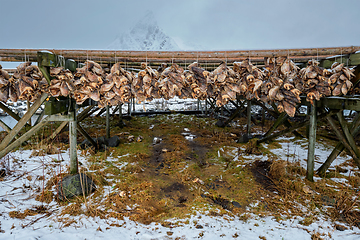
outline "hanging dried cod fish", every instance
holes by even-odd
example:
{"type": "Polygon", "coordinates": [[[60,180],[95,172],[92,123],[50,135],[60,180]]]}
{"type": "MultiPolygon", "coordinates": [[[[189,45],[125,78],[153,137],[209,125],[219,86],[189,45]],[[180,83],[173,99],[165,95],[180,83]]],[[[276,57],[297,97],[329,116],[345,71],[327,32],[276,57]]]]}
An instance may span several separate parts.
{"type": "Polygon", "coordinates": [[[158,84],[159,86],[158,80],[159,76],[157,71],[146,65],[148,64],[144,63],[141,63],[141,66],[143,70],[141,70],[133,80],[132,85],[132,92],[136,99],[137,103],[140,103],[146,100],[151,100],[154,98],[160,98],[158,84]]]}
{"type": "Polygon", "coordinates": [[[277,109],[280,113],[285,111],[290,117],[294,117],[296,110],[296,106],[300,101],[300,90],[296,89],[294,84],[299,68],[289,59],[285,57],[280,57],[276,58],[271,58],[265,59],[265,80],[262,89],[263,94],[268,98],[262,97],[263,102],[275,102],[277,109]]]}
{"type": "Polygon", "coordinates": [[[113,106],[123,103],[129,102],[131,98],[131,84],[133,77],[131,73],[126,71],[121,67],[120,62],[113,65],[110,72],[106,77],[104,82],[100,89],[100,93],[104,96],[103,99],[102,104],[113,106]]]}
{"type": "Polygon", "coordinates": [[[229,100],[235,100],[237,96],[240,92],[239,84],[240,80],[239,74],[232,69],[228,67],[225,62],[222,62],[215,70],[211,72],[208,81],[208,95],[216,97],[216,103],[219,107],[227,104],[229,100]]]}
{"type": "Polygon", "coordinates": [[[71,71],[70,70],[66,70],[62,67],[51,67],[50,70],[50,76],[55,78],[51,80],[51,81],[49,89],[50,95],[54,97],[65,96],[63,97],[71,96],[74,90],[74,77],[71,71]]]}
{"type": "Polygon", "coordinates": [[[0,66],[0,101],[6,103],[10,96],[9,97],[10,85],[10,80],[9,82],[10,77],[7,71],[3,70],[1,64],[0,66]]]}
{"type": "Polygon", "coordinates": [[[159,82],[159,95],[165,99],[167,100],[176,96],[183,99],[191,97],[191,92],[189,86],[190,86],[186,81],[185,72],[184,74],[184,69],[180,67],[177,64],[173,64],[169,67],[168,67],[162,71],[161,76],[159,82]]]}
{"type": "Polygon", "coordinates": [[[327,96],[331,95],[331,91],[329,81],[329,75],[331,74],[328,70],[318,66],[320,62],[313,60],[308,60],[308,67],[304,68],[299,71],[299,76],[296,80],[295,86],[301,89],[304,94],[306,94],[306,100],[313,104],[315,100],[319,100],[323,96],[327,96]]]}
{"type": "Polygon", "coordinates": [[[263,83],[263,79],[265,75],[260,69],[250,63],[248,59],[241,62],[234,62],[234,65],[233,70],[239,75],[240,81],[239,80],[240,93],[244,95],[246,99],[250,100],[254,98],[260,99],[261,97],[261,87],[263,83]]]}
{"type": "Polygon", "coordinates": [[[93,61],[87,60],[82,68],[77,68],[77,72],[74,75],[74,86],[75,88],[74,93],[74,97],[77,103],[78,104],[82,104],[86,99],[90,98],[95,101],[100,101],[100,93],[99,91],[105,77],[105,72],[99,64],[93,61]]]}
{"type": "MultiPolygon", "coordinates": [[[[25,62],[18,66],[16,71],[13,75],[11,81],[14,91],[17,91],[18,98],[21,100],[27,100],[31,102],[35,101],[41,94],[43,92],[48,88],[48,84],[46,80],[39,69],[36,65],[31,65],[31,62],[25,62]]],[[[15,93],[14,96],[15,99],[15,93]]]]}
{"type": "Polygon", "coordinates": [[[196,61],[188,66],[189,71],[190,72],[186,74],[186,80],[189,84],[190,82],[190,87],[192,91],[192,97],[196,99],[204,100],[208,97],[207,92],[207,83],[209,79],[210,72],[207,71],[199,67],[199,65],[196,61]]]}
{"type": "Polygon", "coordinates": [[[352,88],[353,84],[351,81],[351,77],[355,77],[354,73],[354,69],[350,69],[346,67],[345,67],[343,63],[334,62],[331,67],[331,75],[329,78],[329,83],[332,91],[332,95],[334,96],[338,96],[342,94],[347,96],[348,91],[352,88]]]}

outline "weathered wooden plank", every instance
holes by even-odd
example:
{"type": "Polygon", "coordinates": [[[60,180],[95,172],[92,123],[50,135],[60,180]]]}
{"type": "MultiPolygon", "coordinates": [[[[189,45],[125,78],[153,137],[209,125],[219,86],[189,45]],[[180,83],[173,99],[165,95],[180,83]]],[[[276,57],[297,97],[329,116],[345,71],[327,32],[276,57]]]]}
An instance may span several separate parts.
{"type": "Polygon", "coordinates": [[[69,148],[70,154],[70,174],[74,174],[78,173],[78,169],[77,152],[77,126],[76,121],[70,121],[69,124],[69,134],[70,150],[69,148]]]}
{"type": "Polygon", "coordinates": [[[356,154],[352,148],[351,147],[346,140],[345,136],[340,132],[331,116],[328,116],[327,119],[330,125],[334,131],[336,135],[345,148],[348,149],[348,150],[353,158],[359,160],[358,156],[356,154]]]}
{"type": "MultiPolygon", "coordinates": [[[[302,127],[309,125],[309,118],[308,120],[295,124],[291,127],[281,131],[275,133],[267,137],[262,138],[257,141],[257,143],[259,143],[264,142],[282,135],[286,134],[302,127]]],[[[322,119],[327,116],[333,114],[332,112],[327,112],[329,113],[320,114],[322,115],[318,116],[318,120],[322,119]]]]}
{"type": "Polygon", "coordinates": [[[223,125],[226,126],[237,116],[245,111],[246,108],[244,108],[245,101],[243,101],[240,105],[240,106],[235,104],[233,101],[232,102],[234,105],[235,106],[237,107],[233,114],[230,117],[230,118],[225,121],[223,125]]]}
{"type": "Polygon", "coordinates": [[[310,181],[313,181],[314,169],[315,147],[316,139],[316,129],[317,125],[316,118],[317,118],[316,105],[314,104],[315,105],[311,105],[311,109],[309,123],[309,140],[308,149],[307,166],[306,179],[310,181]]]}
{"type": "Polygon", "coordinates": [[[5,105],[1,102],[0,103],[0,108],[5,112],[11,116],[13,118],[18,121],[21,119],[20,116],[19,116],[10,109],[5,105]]]}
{"type": "Polygon", "coordinates": [[[343,115],[343,111],[339,111],[337,114],[338,119],[341,126],[346,137],[346,139],[349,144],[353,150],[357,157],[358,158],[354,158],[355,162],[359,163],[360,166],[359,157],[360,159],[360,154],[359,150],[356,145],[355,141],[351,133],[350,132],[346,122],[343,115]]]}
{"type": "Polygon", "coordinates": [[[106,138],[110,138],[110,114],[109,107],[107,104],[106,109],[106,138]]]}
{"type": "Polygon", "coordinates": [[[17,147],[18,147],[24,142],[30,138],[30,137],[47,124],[47,121],[41,121],[40,123],[36,125],[31,129],[24,134],[12,143],[10,145],[6,145],[6,147],[0,151],[0,159],[6,155],[8,153],[17,147]]]}
{"type": "Polygon", "coordinates": [[[264,136],[265,137],[266,137],[272,134],[287,118],[289,116],[285,113],[287,112],[284,112],[282,113],[278,116],[276,120],[272,126],[266,133],[264,136]]]}
{"type": "Polygon", "coordinates": [[[78,122],[77,124],[77,131],[78,129],[80,133],[93,145],[95,149],[97,149],[97,145],[96,143],[91,137],[82,127],[78,122]]]}
{"type": "MultiPolygon", "coordinates": [[[[268,108],[265,104],[260,101],[256,101],[256,104],[262,107],[262,109],[264,109],[272,116],[277,119],[278,118],[280,114],[277,109],[275,105],[273,105],[274,110],[268,108]]],[[[284,121],[284,125],[288,128],[292,127],[292,124],[288,121],[290,120],[286,119],[284,121]]],[[[291,132],[295,135],[295,136],[303,138],[303,137],[300,133],[295,130],[291,132]]],[[[265,121],[265,111],[262,111],[263,117],[262,121],[265,121]]]]}
{"type": "Polygon", "coordinates": [[[23,127],[28,121],[36,111],[46,99],[48,96],[48,94],[47,93],[43,93],[40,98],[39,98],[35,101],[31,107],[25,114],[18,122],[11,131],[3,140],[0,145],[0,150],[5,149],[5,148],[14,138],[20,131],[23,127]]]}
{"type": "MultiPolygon", "coordinates": [[[[238,61],[251,57],[252,62],[256,60],[261,60],[265,57],[288,56],[292,59],[296,59],[303,62],[313,58],[323,59],[325,57],[342,54],[347,54],[354,53],[360,49],[360,46],[351,46],[349,47],[317,48],[291,49],[280,49],[258,50],[214,51],[125,51],[103,50],[81,50],[49,49],[55,54],[60,54],[69,59],[79,59],[79,61],[86,61],[90,56],[92,60],[105,63],[118,61],[123,62],[143,62],[147,60],[150,62],[164,61],[171,62],[190,62],[195,61],[207,63],[227,59],[227,62],[238,61]]],[[[6,59],[10,61],[22,61],[26,50],[27,55],[31,61],[36,61],[36,52],[44,50],[45,49],[0,49],[1,60],[6,59]]]]}
{"type": "Polygon", "coordinates": [[[5,131],[9,133],[11,130],[11,128],[1,120],[0,121],[0,127],[2,127],[5,131]]]}
{"type": "MultiPolygon", "coordinates": [[[[339,142],[328,157],[325,162],[321,165],[317,171],[317,173],[321,176],[325,176],[326,171],[330,166],[331,164],[336,158],[344,149],[345,148],[343,144],[340,142],[339,142]]],[[[352,136],[356,137],[360,131],[360,126],[357,125],[360,123],[360,114],[358,114],[352,123],[350,129],[351,127],[351,132],[352,136]]],[[[360,166],[358,166],[359,168],[360,170],[360,166]]]]}

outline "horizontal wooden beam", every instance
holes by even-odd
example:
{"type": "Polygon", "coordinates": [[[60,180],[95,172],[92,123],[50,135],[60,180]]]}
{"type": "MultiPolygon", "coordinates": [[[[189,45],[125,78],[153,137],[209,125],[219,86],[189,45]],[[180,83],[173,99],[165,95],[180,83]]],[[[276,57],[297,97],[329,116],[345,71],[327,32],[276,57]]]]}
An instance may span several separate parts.
{"type": "Polygon", "coordinates": [[[0,49],[0,61],[24,61],[26,56],[27,60],[35,62],[37,59],[37,52],[42,51],[48,51],[58,55],[61,55],[68,59],[73,59],[77,61],[84,61],[88,59],[100,62],[146,62],[172,62],[179,63],[185,61],[189,63],[195,61],[212,63],[212,62],[216,63],[220,61],[229,61],[227,62],[240,61],[249,57],[253,62],[262,61],[264,57],[288,56],[292,59],[303,62],[313,58],[322,59],[331,56],[342,54],[351,54],[360,50],[360,46],[351,46],[349,47],[315,48],[291,49],[248,50],[214,51],[128,51],[106,50],[75,50],[41,49],[0,49]]]}

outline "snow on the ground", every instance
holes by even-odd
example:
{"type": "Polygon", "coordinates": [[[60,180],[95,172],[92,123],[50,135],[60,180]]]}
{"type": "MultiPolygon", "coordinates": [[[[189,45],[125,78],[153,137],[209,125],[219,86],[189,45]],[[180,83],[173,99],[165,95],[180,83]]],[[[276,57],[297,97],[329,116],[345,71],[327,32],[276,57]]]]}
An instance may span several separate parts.
{"type": "MultiPolygon", "coordinates": [[[[54,201],[47,205],[50,211],[54,211],[52,215],[39,214],[34,216],[28,216],[24,219],[10,218],[9,211],[21,211],[37,206],[41,206],[42,203],[35,200],[35,195],[39,193],[44,186],[42,176],[53,176],[65,170],[69,162],[69,152],[63,150],[61,154],[31,157],[31,150],[19,150],[10,154],[4,159],[6,166],[13,171],[0,182],[0,239],[64,239],[68,237],[74,240],[79,239],[196,239],[259,239],[289,239],[293,240],[311,239],[312,234],[319,233],[323,239],[360,239],[360,229],[355,227],[343,231],[335,230],[332,222],[321,219],[308,226],[300,225],[301,216],[288,220],[275,219],[271,217],[262,217],[248,214],[247,218],[224,216],[213,217],[199,212],[187,219],[176,219],[172,221],[180,223],[175,227],[165,227],[158,224],[143,225],[125,218],[124,220],[95,218],[83,216],[74,217],[68,216],[77,222],[67,227],[57,220],[62,208],[54,201]],[[116,223],[119,227],[111,226],[111,223],[116,223]]],[[[295,158],[303,161],[306,157],[306,140],[295,140],[291,137],[282,137],[277,139],[282,147],[277,149],[269,149],[272,153],[284,160],[295,158]],[[294,155],[289,157],[289,153],[294,155]]],[[[323,159],[332,149],[319,141],[316,145],[316,154],[323,159]]],[[[268,160],[263,156],[250,155],[248,161],[261,160],[268,160]]],[[[78,151],[79,161],[86,165],[86,158],[78,151]]],[[[223,155],[227,151],[236,151],[227,147],[218,153],[223,155]]],[[[348,159],[348,157],[339,157],[338,164],[348,159]]],[[[113,156],[108,156],[110,161],[113,156]]]]}

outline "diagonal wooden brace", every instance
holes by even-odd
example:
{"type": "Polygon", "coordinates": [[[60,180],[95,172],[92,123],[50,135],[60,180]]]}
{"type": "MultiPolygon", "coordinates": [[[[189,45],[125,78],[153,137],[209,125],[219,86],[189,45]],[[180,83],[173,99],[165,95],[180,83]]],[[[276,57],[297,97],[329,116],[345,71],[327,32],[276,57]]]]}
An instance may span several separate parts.
{"type": "Polygon", "coordinates": [[[36,111],[46,99],[47,99],[48,95],[47,93],[43,93],[40,98],[37,99],[31,107],[25,114],[18,122],[14,127],[3,140],[0,145],[0,151],[4,150],[15,137],[29,120],[36,111]]]}

